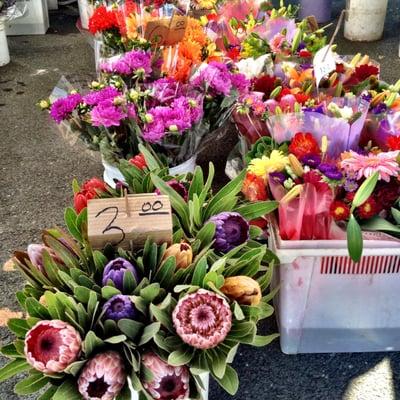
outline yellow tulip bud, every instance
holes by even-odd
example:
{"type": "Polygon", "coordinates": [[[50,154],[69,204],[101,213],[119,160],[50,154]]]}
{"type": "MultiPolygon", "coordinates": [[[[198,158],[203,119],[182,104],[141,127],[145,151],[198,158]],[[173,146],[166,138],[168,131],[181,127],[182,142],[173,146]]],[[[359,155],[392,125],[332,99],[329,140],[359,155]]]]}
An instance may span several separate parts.
{"type": "Polygon", "coordinates": [[[236,300],[239,304],[246,305],[257,306],[261,301],[262,295],[260,286],[257,281],[247,276],[236,276],[232,277],[225,278],[224,285],[220,288],[221,292],[231,299],[236,300]]]}
{"type": "Polygon", "coordinates": [[[182,241],[181,243],[177,243],[170,246],[166,249],[163,258],[163,262],[167,259],[172,256],[176,258],[176,265],[178,269],[184,269],[188,267],[192,262],[193,258],[193,254],[191,246],[187,243],[182,241]]]}

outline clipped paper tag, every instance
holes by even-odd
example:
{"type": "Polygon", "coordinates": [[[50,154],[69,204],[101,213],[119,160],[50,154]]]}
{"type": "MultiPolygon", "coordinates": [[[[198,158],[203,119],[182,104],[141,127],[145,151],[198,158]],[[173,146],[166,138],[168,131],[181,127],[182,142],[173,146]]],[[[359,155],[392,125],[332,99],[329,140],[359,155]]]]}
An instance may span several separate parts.
{"type": "Polygon", "coordinates": [[[116,198],[93,199],[88,201],[88,237],[90,243],[94,249],[102,249],[107,243],[127,249],[134,247],[140,247],[144,245],[148,237],[152,238],[155,243],[159,244],[172,242],[172,212],[169,197],[164,195],[146,194],[139,195],[131,195],[124,197],[116,198]]]}
{"type": "Polygon", "coordinates": [[[315,80],[316,78],[316,87],[318,88],[320,81],[328,74],[336,69],[336,63],[334,53],[330,50],[329,45],[322,47],[315,55],[313,61],[315,80]]]}
{"type": "Polygon", "coordinates": [[[145,39],[156,45],[161,46],[172,46],[176,44],[182,40],[184,36],[187,24],[187,17],[185,16],[175,15],[170,18],[165,18],[149,21],[146,27],[145,32],[145,39]]]}

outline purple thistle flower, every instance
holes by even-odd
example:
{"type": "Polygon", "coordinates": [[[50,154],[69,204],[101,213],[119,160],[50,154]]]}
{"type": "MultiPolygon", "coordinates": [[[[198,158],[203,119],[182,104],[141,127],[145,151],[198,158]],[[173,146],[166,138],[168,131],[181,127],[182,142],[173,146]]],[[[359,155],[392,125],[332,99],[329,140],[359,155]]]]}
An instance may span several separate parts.
{"type": "Polygon", "coordinates": [[[335,165],[323,163],[318,166],[319,171],[325,175],[328,179],[337,180],[343,179],[343,175],[338,168],[335,165]]]}
{"type": "Polygon", "coordinates": [[[301,158],[301,162],[306,165],[312,168],[318,168],[318,167],[321,163],[321,156],[320,156],[316,154],[310,154],[306,155],[301,158]]]}
{"type": "Polygon", "coordinates": [[[135,319],[137,316],[137,311],[129,296],[125,295],[115,295],[110,299],[103,305],[104,319],[110,319],[116,321],[123,319],[135,319]]]}
{"type": "Polygon", "coordinates": [[[122,94],[115,87],[109,86],[102,89],[90,92],[86,95],[83,98],[84,103],[85,103],[91,106],[95,106],[104,101],[112,99],[122,94]]]}
{"type": "Polygon", "coordinates": [[[229,251],[245,242],[249,239],[249,224],[238,212],[223,212],[213,216],[208,220],[215,224],[216,228],[214,239],[215,239],[214,246],[215,249],[224,253],[229,251]]]}
{"type": "Polygon", "coordinates": [[[121,109],[114,105],[112,100],[107,100],[100,103],[94,107],[90,114],[93,126],[103,126],[108,127],[115,126],[119,126],[122,119],[126,118],[127,115],[121,109]]]}
{"type": "Polygon", "coordinates": [[[269,173],[269,180],[274,181],[272,182],[283,184],[286,179],[286,177],[284,173],[280,172],[271,172],[273,173],[269,173]]]}
{"type": "Polygon", "coordinates": [[[123,280],[126,272],[129,271],[132,273],[137,283],[139,280],[139,276],[135,267],[128,261],[121,257],[119,257],[109,262],[105,267],[103,274],[102,283],[105,287],[110,279],[118,290],[123,291],[123,280]]]}
{"type": "Polygon", "coordinates": [[[82,97],[80,94],[76,93],[66,96],[68,97],[58,99],[52,104],[50,110],[50,114],[54,121],[60,124],[63,120],[68,118],[81,101],[82,97]]]}

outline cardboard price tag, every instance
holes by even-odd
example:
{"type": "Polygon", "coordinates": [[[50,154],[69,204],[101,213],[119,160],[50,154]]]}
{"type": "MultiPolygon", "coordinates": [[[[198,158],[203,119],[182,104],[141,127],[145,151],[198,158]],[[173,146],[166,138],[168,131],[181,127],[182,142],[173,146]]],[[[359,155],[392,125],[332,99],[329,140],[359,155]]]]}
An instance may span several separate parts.
{"type": "Polygon", "coordinates": [[[147,238],[151,237],[156,243],[160,244],[166,242],[170,244],[172,241],[172,233],[173,229],[171,205],[168,196],[151,194],[143,194],[139,195],[131,195],[119,198],[101,199],[93,199],[88,202],[88,239],[94,249],[101,249],[108,243],[126,249],[143,246],[147,238]]]}
{"type": "Polygon", "coordinates": [[[145,31],[145,39],[159,46],[172,46],[176,44],[182,40],[185,33],[186,28],[187,24],[187,16],[174,15],[170,18],[164,18],[153,20],[148,22],[145,31]]]}
{"type": "Polygon", "coordinates": [[[322,47],[315,55],[313,61],[315,80],[316,78],[316,87],[318,88],[320,81],[324,77],[328,74],[336,69],[336,64],[335,57],[333,53],[330,49],[329,45],[322,47]]]}

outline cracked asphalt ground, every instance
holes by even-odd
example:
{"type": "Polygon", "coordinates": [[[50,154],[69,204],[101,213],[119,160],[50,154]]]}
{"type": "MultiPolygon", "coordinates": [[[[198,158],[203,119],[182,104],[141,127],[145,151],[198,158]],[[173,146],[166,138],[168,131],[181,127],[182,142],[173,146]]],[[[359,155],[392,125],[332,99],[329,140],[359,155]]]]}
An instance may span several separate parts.
{"type": "MultiPolygon", "coordinates": [[[[99,157],[88,152],[79,141],[73,144],[70,139],[60,135],[45,113],[41,113],[34,104],[40,99],[47,97],[62,74],[77,82],[89,82],[94,70],[93,53],[85,39],[75,28],[76,11],[65,7],[61,12],[51,13],[51,28],[46,36],[9,37],[9,43],[12,62],[8,66],[0,68],[0,135],[1,141],[0,172],[0,265],[7,261],[14,249],[25,249],[30,242],[39,242],[41,229],[56,225],[63,226],[62,209],[72,201],[70,183],[75,176],[80,182],[93,176],[101,176],[102,170],[99,157]]],[[[326,354],[287,356],[281,353],[278,341],[264,349],[251,349],[243,346],[234,362],[241,379],[240,389],[234,399],[247,400],[400,400],[400,353],[326,354]]],[[[400,60],[398,56],[399,34],[399,10],[395,1],[390,0],[384,40],[368,44],[347,42],[338,34],[338,49],[342,54],[367,53],[382,64],[383,78],[393,82],[400,76],[400,60]]],[[[17,312],[18,307],[14,294],[23,284],[23,279],[19,273],[7,267],[0,269],[0,325],[4,326],[8,311],[17,312]]],[[[15,380],[0,384],[0,400],[14,400],[19,398],[12,391],[15,380]]],[[[212,383],[209,400],[227,400],[231,398],[212,383]]],[[[11,337],[6,328],[0,326],[0,343],[4,344],[10,341],[11,337]]],[[[345,4],[341,2],[335,2],[335,16],[345,4]]],[[[267,330],[276,329],[271,321],[267,330]]],[[[218,159],[218,148],[213,156],[218,159]]],[[[0,363],[4,365],[5,359],[1,358],[0,363]]]]}

